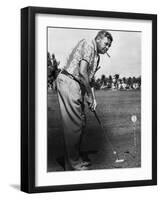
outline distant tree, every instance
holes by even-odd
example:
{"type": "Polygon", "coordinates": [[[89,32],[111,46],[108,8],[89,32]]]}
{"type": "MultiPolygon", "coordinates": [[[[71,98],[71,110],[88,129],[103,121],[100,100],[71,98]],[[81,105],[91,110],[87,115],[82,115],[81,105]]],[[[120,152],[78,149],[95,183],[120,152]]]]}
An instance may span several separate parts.
{"type": "Polygon", "coordinates": [[[47,65],[48,67],[52,65],[50,54],[48,51],[47,56],[47,65]]]}
{"type": "Polygon", "coordinates": [[[101,79],[99,78],[95,80],[94,84],[94,88],[97,90],[99,90],[101,87],[101,79]]]}
{"type": "Polygon", "coordinates": [[[110,74],[108,78],[109,87],[111,88],[112,86],[112,76],[110,74]]]}
{"type": "Polygon", "coordinates": [[[122,78],[123,82],[124,83],[128,82],[127,81],[126,77],[124,77],[122,78]]]}
{"type": "Polygon", "coordinates": [[[116,82],[119,78],[119,74],[115,74],[114,76],[116,80],[116,82]]]}
{"type": "Polygon", "coordinates": [[[115,85],[117,89],[118,87],[119,74],[115,74],[114,77],[116,81],[114,82],[116,82],[115,85]]]}
{"type": "Polygon", "coordinates": [[[107,80],[105,75],[103,74],[101,77],[101,85],[105,86],[106,84],[107,86],[107,80]]]}
{"type": "Polygon", "coordinates": [[[130,76],[127,80],[127,83],[131,89],[132,86],[132,78],[130,76]]]}
{"type": "Polygon", "coordinates": [[[141,77],[140,75],[137,79],[137,84],[138,82],[140,88],[141,84],[141,77]]]}
{"type": "Polygon", "coordinates": [[[118,80],[119,83],[122,83],[122,79],[120,77],[118,80]]]}
{"type": "Polygon", "coordinates": [[[55,57],[55,54],[50,55],[49,51],[47,54],[47,63],[48,79],[48,84],[51,88],[53,84],[53,82],[56,78],[59,72],[58,65],[61,63],[57,61],[55,57]]]}
{"type": "Polygon", "coordinates": [[[133,83],[136,83],[137,81],[136,77],[133,77],[132,79],[133,83]]]}

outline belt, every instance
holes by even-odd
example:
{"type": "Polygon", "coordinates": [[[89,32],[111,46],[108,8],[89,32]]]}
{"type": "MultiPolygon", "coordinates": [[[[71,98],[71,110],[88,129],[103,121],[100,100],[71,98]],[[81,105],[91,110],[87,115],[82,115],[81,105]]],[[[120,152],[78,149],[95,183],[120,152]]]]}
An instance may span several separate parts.
{"type": "Polygon", "coordinates": [[[65,70],[62,70],[60,73],[65,75],[79,83],[81,85],[82,85],[80,81],[71,74],[65,70]]]}

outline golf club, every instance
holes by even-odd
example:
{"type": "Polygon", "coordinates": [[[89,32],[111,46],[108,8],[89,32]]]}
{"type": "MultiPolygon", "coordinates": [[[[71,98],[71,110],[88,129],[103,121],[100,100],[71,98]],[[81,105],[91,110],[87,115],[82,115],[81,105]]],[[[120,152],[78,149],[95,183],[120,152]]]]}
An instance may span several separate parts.
{"type": "Polygon", "coordinates": [[[104,127],[103,127],[101,122],[95,110],[93,112],[95,116],[95,117],[97,120],[101,128],[105,139],[110,145],[113,153],[115,157],[115,163],[121,163],[125,161],[124,159],[119,159],[119,158],[118,154],[113,145],[109,137],[105,134],[104,129],[104,127]]]}

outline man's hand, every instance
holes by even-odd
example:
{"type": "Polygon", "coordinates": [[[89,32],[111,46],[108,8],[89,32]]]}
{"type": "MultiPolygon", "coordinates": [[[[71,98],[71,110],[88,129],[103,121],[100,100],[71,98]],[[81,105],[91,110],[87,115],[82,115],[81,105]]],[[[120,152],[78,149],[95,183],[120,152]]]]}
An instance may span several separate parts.
{"type": "Polygon", "coordinates": [[[96,99],[95,98],[93,101],[93,105],[92,103],[90,110],[91,108],[91,111],[95,111],[97,104],[96,99]]]}
{"type": "Polygon", "coordinates": [[[96,108],[97,104],[96,99],[91,96],[88,96],[87,98],[87,102],[90,110],[93,112],[96,108]]]}

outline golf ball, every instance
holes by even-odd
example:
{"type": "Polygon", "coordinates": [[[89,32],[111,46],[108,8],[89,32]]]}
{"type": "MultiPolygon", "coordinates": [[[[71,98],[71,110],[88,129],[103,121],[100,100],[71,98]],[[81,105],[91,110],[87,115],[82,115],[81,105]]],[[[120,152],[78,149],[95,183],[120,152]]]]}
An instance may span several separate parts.
{"type": "Polygon", "coordinates": [[[116,154],[116,151],[113,151],[113,154],[116,154]]]}
{"type": "Polygon", "coordinates": [[[131,121],[135,123],[137,120],[137,119],[136,115],[132,115],[131,117],[131,121]]]}

